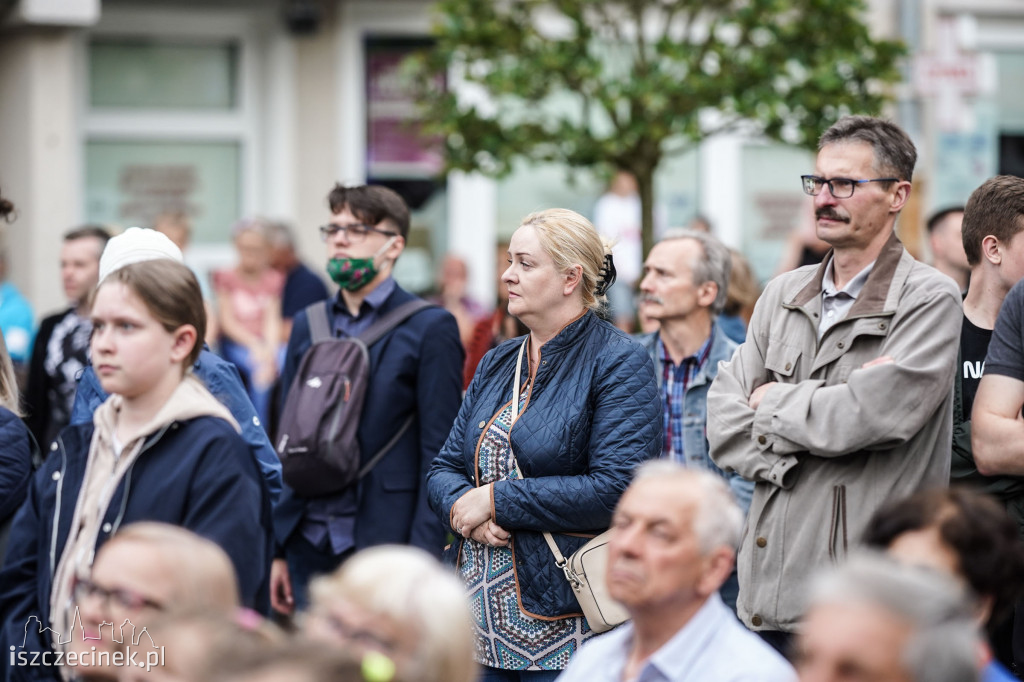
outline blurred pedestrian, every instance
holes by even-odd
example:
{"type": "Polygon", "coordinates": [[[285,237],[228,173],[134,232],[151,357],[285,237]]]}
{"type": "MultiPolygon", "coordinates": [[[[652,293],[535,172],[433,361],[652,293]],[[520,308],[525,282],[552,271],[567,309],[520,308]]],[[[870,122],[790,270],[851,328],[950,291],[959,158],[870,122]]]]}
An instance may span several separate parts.
{"type": "Polygon", "coordinates": [[[602,237],[612,244],[616,269],[616,281],[607,292],[607,299],[615,325],[624,331],[632,333],[636,324],[636,312],[635,291],[641,275],[643,258],[642,233],[642,207],[635,177],[629,172],[617,170],[606,193],[597,200],[594,209],[594,226],[602,237]]]}
{"type": "Polygon", "coordinates": [[[220,344],[222,356],[237,366],[245,381],[253,404],[262,423],[269,423],[271,391],[282,361],[281,306],[284,276],[271,267],[267,224],[263,220],[246,219],[236,223],[231,232],[238,257],[235,267],[217,271],[213,279],[221,335],[220,344]]]}
{"type": "Polygon", "coordinates": [[[861,555],[840,566],[819,575],[811,587],[809,606],[796,647],[796,665],[800,682],[844,682],[855,679],[900,682],[976,682],[979,678],[977,667],[977,629],[973,623],[970,604],[959,585],[945,575],[899,564],[883,556],[861,555]]]}
{"type": "Polygon", "coordinates": [[[38,447],[32,440],[30,432],[20,417],[19,392],[11,359],[0,335],[0,566],[2,566],[11,525],[16,512],[26,497],[33,469],[33,453],[38,451],[38,447]]]}
{"type": "MultiPolygon", "coordinates": [[[[866,546],[885,551],[903,563],[921,566],[948,574],[967,586],[974,601],[975,620],[993,636],[1001,624],[1013,614],[1013,606],[1024,593],[1024,548],[1018,539],[1016,525],[992,498],[966,489],[953,488],[922,492],[901,500],[895,500],[880,508],[868,525],[862,541],[866,546]]],[[[993,658],[993,652],[986,640],[979,643],[985,682],[1017,679],[993,658]]]]}
{"type": "Polygon", "coordinates": [[[761,288],[748,260],[739,251],[730,248],[731,269],[724,308],[718,318],[718,322],[726,336],[737,343],[743,343],[746,337],[746,330],[761,292],[761,288]]]}
{"type": "Polygon", "coordinates": [[[325,300],[329,295],[325,282],[299,259],[295,245],[294,236],[290,227],[282,222],[269,222],[268,227],[268,236],[270,248],[270,265],[285,278],[281,296],[281,343],[286,344],[290,336],[294,317],[308,306],[319,301],[325,300]]]}
{"type": "Polygon", "coordinates": [[[477,660],[486,667],[482,680],[552,680],[567,662],[570,653],[592,634],[573,592],[546,541],[544,532],[550,533],[565,557],[587,542],[587,534],[605,531],[611,521],[611,512],[637,464],[660,455],[662,440],[660,401],[651,360],[637,342],[595,315],[612,280],[613,260],[594,227],[578,213],[563,209],[550,209],[526,216],[508,246],[510,264],[503,276],[509,295],[509,311],[530,328],[527,336],[510,340],[487,354],[479,366],[448,438],[427,476],[431,508],[457,535],[458,569],[480,609],[477,619],[477,660]]]}
{"type": "Polygon", "coordinates": [[[462,583],[432,556],[415,547],[388,545],[368,548],[357,553],[333,573],[316,578],[311,585],[311,606],[302,626],[305,635],[315,641],[349,650],[361,657],[372,651],[389,657],[401,677],[422,682],[475,682],[478,671],[474,659],[473,621],[462,583]]]}
{"type": "MultiPolygon", "coordinates": [[[[13,283],[7,280],[7,251],[5,247],[0,246],[0,327],[8,353],[12,361],[19,380],[19,386],[25,387],[27,370],[36,329],[32,307],[13,283]]],[[[11,223],[15,214],[14,203],[0,195],[0,221],[11,223]]]]}
{"type": "Polygon", "coordinates": [[[939,271],[953,279],[962,292],[967,292],[971,269],[964,247],[961,229],[965,210],[963,206],[953,206],[938,211],[931,216],[926,223],[933,266],[939,271]]]}
{"type": "Polygon", "coordinates": [[[487,316],[487,309],[468,293],[469,270],[466,261],[457,255],[450,253],[445,255],[438,270],[437,285],[437,294],[429,299],[442,306],[454,316],[459,326],[460,336],[463,346],[467,348],[472,339],[475,327],[478,321],[487,316]]]}
{"type": "Polygon", "coordinates": [[[29,369],[29,382],[25,392],[26,422],[38,443],[47,448],[61,430],[70,423],[78,376],[89,363],[89,343],[92,329],[89,304],[93,291],[98,283],[100,257],[110,237],[106,229],[100,226],[88,225],[65,233],[60,252],[60,265],[64,294],[71,307],[43,319],[38,330],[29,369]]]}

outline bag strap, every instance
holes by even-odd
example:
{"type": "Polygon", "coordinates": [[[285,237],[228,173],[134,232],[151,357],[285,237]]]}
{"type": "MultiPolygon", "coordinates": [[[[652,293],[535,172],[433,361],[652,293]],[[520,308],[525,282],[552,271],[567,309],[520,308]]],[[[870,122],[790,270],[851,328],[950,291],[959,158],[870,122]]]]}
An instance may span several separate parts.
{"type": "MultiPolygon", "coordinates": [[[[425,300],[417,298],[403,304],[376,321],[357,337],[368,347],[413,315],[423,309],[434,306],[425,300]]],[[[373,456],[359,471],[357,475],[357,480],[361,479],[366,476],[393,447],[411,426],[416,416],[416,412],[412,412],[407,418],[398,431],[373,456]]]]}
{"type": "Polygon", "coordinates": [[[315,344],[333,337],[328,316],[328,301],[324,300],[308,305],[305,310],[306,312],[310,330],[312,343],[315,344]]]}
{"type": "MultiPolygon", "coordinates": [[[[514,424],[518,417],[519,411],[519,398],[521,379],[522,360],[529,341],[529,335],[527,335],[519,350],[514,381],[512,405],[512,418],[511,423],[514,424]]],[[[546,531],[542,533],[551,551],[554,556],[556,565],[560,568],[564,568],[567,563],[566,559],[560,551],[551,534],[546,531]]],[[[516,471],[520,479],[523,477],[517,461],[516,466],[516,471]]],[[[509,445],[511,449],[511,433],[509,436],[509,445]]]]}
{"type": "Polygon", "coordinates": [[[368,474],[381,459],[391,450],[401,437],[411,427],[417,413],[413,412],[406,420],[400,428],[392,437],[359,471],[357,475],[357,480],[361,479],[368,474]]]}
{"type": "Polygon", "coordinates": [[[377,341],[414,314],[426,308],[436,306],[420,298],[416,298],[403,304],[376,320],[373,324],[357,337],[369,348],[377,341]]]}

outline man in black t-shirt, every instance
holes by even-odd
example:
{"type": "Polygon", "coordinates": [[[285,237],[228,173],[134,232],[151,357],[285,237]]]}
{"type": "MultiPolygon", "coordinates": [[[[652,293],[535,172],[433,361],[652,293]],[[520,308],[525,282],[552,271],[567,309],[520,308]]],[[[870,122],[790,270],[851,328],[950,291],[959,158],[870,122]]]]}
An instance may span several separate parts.
{"type": "MultiPolygon", "coordinates": [[[[1020,416],[1024,398],[1024,283],[1019,283],[1024,274],[1024,179],[999,175],[985,182],[972,194],[966,207],[962,226],[964,247],[971,267],[971,280],[965,300],[956,388],[958,400],[954,404],[954,437],[951,475],[954,482],[967,483],[1002,500],[1024,538],[1024,421],[1020,416]]],[[[998,629],[992,638],[996,654],[1004,663],[1015,664],[1019,671],[1024,660],[1024,606],[1018,602],[1013,625],[998,629]]]]}

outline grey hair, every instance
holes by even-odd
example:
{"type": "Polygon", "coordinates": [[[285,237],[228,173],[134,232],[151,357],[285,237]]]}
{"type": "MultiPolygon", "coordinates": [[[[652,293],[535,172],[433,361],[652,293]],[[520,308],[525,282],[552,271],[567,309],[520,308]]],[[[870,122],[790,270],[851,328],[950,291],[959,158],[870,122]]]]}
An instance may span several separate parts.
{"type": "Polygon", "coordinates": [[[884,119],[866,116],[846,116],[841,118],[820,136],[818,147],[819,151],[828,144],[851,142],[863,142],[871,145],[874,152],[874,171],[886,175],[893,174],[902,180],[911,181],[917,157],[916,147],[904,130],[895,124],[884,119]]]}
{"type": "Polygon", "coordinates": [[[727,291],[732,268],[731,256],[728,247],[714,237],[707,233],[690,229],[676,229],[667,231],[659,243],[681,239],[690,239],[699,243],[702,249],[702,256],[695,261],[692,265],[694,284],[698,285],[708,282],[716,283],[717,289],[716,297],[710,308],[710,312],[717,316],[724,310],[727,300],[727,291]]]}
{"type": "Polygon", "coordinates": [[[280,221],[269,221],[267,224],[267,238],[271,245],[275,247],[293,249],[295,248],[295,242],[294,235],[288,224],[280,221]]]}
{"type": "Polygon", "coordinates": [[[879,553],[865,551],[851,557],[844,565],[817,576],[811,587],[811,604],[870,604],[909,624],[914,631],[902,655],[903,663],[916,682],[964,682],[977,680],[976,649],[979,635],[969,600],[960,585],[947,576],[918,567],[903,565],[879,553]]]}
{"type": "Polygon", "coordinates": [[[744,520],[744,515],[727,484],[719,476],[705,471],[689,469],[674,460],[660,459],[645,462],[636,469],[634,482],[649,479],[673,479],[692,481],[701,492],[693,525],[702,554],[706,554],[718,547],[725,546],[735,550],[739,544],[744,520]]]}

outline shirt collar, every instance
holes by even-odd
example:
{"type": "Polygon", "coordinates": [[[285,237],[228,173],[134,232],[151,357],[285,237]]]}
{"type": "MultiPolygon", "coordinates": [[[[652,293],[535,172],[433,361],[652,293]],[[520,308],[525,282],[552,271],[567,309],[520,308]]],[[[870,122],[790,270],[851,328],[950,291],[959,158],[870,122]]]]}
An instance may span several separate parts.
{"type": "Polygon", "coordinates": [[[652,665],[662,673],[666,679],[673,680],[686,679],[689,670],[697,658],[701,656],[719,630],[724,616],[731,616],[718,594],[711,595],[687,623],[668,641],[649,658],[647,665],[652,665]]]}
{"type": "MultiPolygon", "coordinates": [[[[365,297],[360,307],[359,315],[355,317],[360,317],[368,311],[376,311],[391,295],[395,291],[396,283],[393,277],[390,275],[384,280],[365,297]]],[[[335,310],[347,315],[352,316],[348,308],[344,303],[341,291],[339,291],[335,299],[334,306],[335,310]]]]}
{"type": "Polygon", "coordinates": [[[855,276],[841,289],[836,288],[834,280],[834,258],[830,257],[825,269],[822,281],[822,292],[825,297],[833,297],[841,293],[845,293],[851,298],[856,299],[859,295],[865,284],[876,262],[873,261],[855,276]]]}
{"type": "MultiPolygon", "coordinates": [[[[711,332],[708,337],[697,351],[693,354],[684,358],[680,364],[683,365],[689,362],[695,363],[700,367],[704,365],[708,359],[715,334],[715,322],[712,322],[711,332]]],[[[657,345],[661,358],[666,366],[673,365],[673,361],[663,342],[659,333],[657,337],[657,345]]]]}

